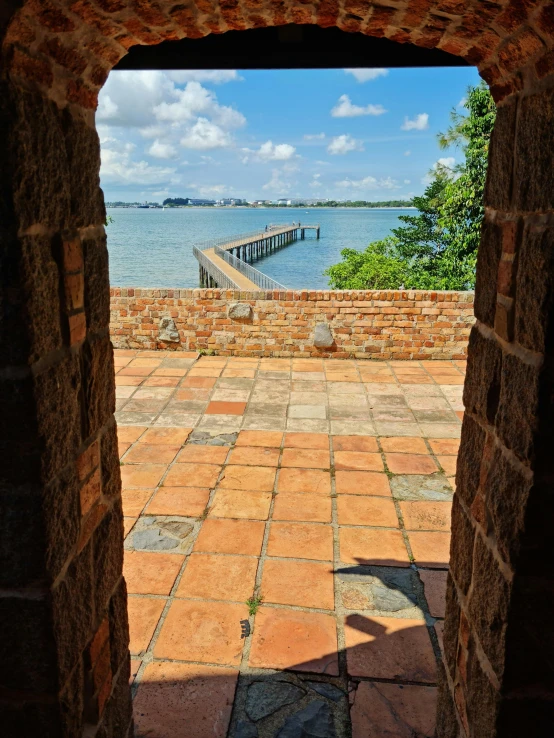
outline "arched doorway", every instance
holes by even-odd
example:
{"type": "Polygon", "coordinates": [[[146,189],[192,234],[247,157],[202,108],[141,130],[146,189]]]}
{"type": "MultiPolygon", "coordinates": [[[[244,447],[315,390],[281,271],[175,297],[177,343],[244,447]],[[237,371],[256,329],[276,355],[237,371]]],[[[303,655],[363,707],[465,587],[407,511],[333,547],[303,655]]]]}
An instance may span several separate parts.
{"type": "Polygon", "coordinates": [[[477,325],[472,334],[453,532],[452,561],[445,638],[446,675],[440,704],[438,735],[513,735],[532,724],[539,736],[551,725],[551,627],[546,616],[551,587],[546,521],[551,510],[551,373],[554,263],[552,237],[553,15],[549,4],[477,4],[471,8],[455,3],[416,3],[388,6],[370,3],[270,4],[134,2],[115,0],[48,2],[10,4],[0,21],[4,37],[0,113],[5,143],[0,157],[3,179],[4,368],[3,430],[5,531],[4,604],[8,660],[4,685],[8,721],[14,735],[77,735],[85,722],[93,734],[124,736],[129,726],[124,582],[121,577],[121,511],[113,407],[113,372],[108,331],[108,286],[103,201],[98,182],[99,150],[93,121],[97,95],[109,72],[132,46],[266,26],[313,24],[446,51],[478,65],[499,106],[490,162],[476,296],[477,325]]]}

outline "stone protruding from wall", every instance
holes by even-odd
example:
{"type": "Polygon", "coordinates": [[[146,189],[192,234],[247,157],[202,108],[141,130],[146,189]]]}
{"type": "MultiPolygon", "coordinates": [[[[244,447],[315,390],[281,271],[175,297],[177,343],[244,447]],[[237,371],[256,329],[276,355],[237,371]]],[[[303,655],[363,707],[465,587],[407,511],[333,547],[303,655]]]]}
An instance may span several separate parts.
{"type": "Polygon", "coordinates": [[[178,332],[173,318],[165,317],[161,319],[159,324],[158,339],[161,342],[177,343],[180,341],[179,332],[178,332]]]}
{"type": "Polygon", "coordinates": [[[333,345],[334,341],[332,333],[329,327],[326,323],[317,323],[315,327],[314,332],[313,344],[317,349],[329,348],[333,345]]]}
{"type": "Polygon", "coordinates": [[[115,348],[161,348],[158,326],[159,316],[171,313],[181,341],[175,348],[185,350],[215,350],[218,354],[249,356],[323,356],[392,359],[462,359],[466,357],[469,333],[473,322],[473,292],[379,291],[329,291],[239,292],[214,289],[162,289],[112,288],[110,334],[115,348]],[[314,334],[320,325],[331,332],[331,342],[315,345],[314,334]]]}

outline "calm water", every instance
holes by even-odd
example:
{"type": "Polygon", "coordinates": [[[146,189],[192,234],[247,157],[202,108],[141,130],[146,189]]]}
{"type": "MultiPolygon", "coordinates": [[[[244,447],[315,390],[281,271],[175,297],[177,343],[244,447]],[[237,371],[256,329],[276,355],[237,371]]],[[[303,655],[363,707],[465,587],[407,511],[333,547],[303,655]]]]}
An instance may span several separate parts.
{"type": "Polygon", "coordinates": [[[305,241],[300,240],[254,263],[255,267],[285,286],[291,288],[325,289],[329,285],[323,272],[329,266],[340,261],[340,251],[346,247],[363,250],[369,242],[383,238],[399,223],[398,216],[411,211],[380,209],[278,209],[107,209],[115,221],[107,227],[110,262],[110,278],[112,286],[159,287],[198,287],[198,264],[192,253],[192,246],[205,240],[254,231],[270,223],[291,223],[299,220],[308,224],[321,223],[321,239],[316,241],[314,232],[307,231],[305,241]]]}

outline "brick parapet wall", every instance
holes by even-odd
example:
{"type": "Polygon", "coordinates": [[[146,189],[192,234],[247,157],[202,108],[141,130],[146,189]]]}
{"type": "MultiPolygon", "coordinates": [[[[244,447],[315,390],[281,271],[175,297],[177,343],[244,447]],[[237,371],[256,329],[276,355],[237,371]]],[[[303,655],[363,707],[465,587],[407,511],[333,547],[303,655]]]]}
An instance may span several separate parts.
{"type": "Polygon", "coordinates": [[[211,349],[222,355],[303,356],[364,357],[405,359],[424,358],[448,359],[465,357],[469,333],[473,322],[473,292],[381,291],[269,291],[251,292],[211,289],[171,289],[111,288],[110,333],[114,346],[120,348],[166,349],[185,350],[211,349]],[[329,324],[335,343],[329,349],[318,349],[313,344],[314,327],[321,322],[329,324]],[[160,320],[167,317],[172,318],[179,334],[179,343],[160,340],[160,320]],[[229,307],[236,302],[251,305],[251,319],[235,320],[229,317],[229,307]]]}

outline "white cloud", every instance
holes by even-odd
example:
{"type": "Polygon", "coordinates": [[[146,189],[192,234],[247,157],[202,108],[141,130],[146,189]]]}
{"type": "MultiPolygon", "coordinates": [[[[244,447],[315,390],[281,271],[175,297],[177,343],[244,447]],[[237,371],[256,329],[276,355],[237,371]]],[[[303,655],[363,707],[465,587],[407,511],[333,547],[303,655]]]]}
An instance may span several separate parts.
{"type": "Polygon", "coordinates": [[[344,94],[339,99],[336,105],[332,109],[330,114],[334,117],[353,117],[369,115],[378,116],[387,112],[383,106],[379,104],[377,105],[369,104],[365,106],[356,105],[352,103],[348,95],[344,94]]]}
{"type": "Polygon", "coordinates": [[[288,161],[295,157],[296,153],[296,148],[289,144],[274,144],[270,139],[264,143],[256,150],[245,148],[243,150],[247,155],[242,158],[242,163],[247,164],[250,159],[249,155],[253,155],[254,158],[263,161],[288,161]]]}
{"type": "Polygon", "coordinates": [[[101,176],[103,181],[110,184],[165,184],[173,178],[177,169],[150,165],[147,161],[143,160],[137,162],[132,160],[131,155],[135,148],[134,144],[125,144],[114,139],[104,140],[101,151],[101,176]]]}
{"type": "Polygon", "coordinates": [[[283,179],[282,172],[278,169],[273,169],[271,179],[266,184],[262,186],[262,190],[267,190],[281,196],[289,193],[293,185],[284,178],[283,179]]]}
{"type": "Polygon", "coordinates": [[[157,138],[152,144],[148,150],[148,153],[152,156],[156,158],[167,159],[171,159],[176,157],[178,152],[176,148],[170,144],[163,143],[157,138]]]}
{"type": "Polygon", "coordinates": [[[440,157],[433,165],[430,172],[427,173],[421,180],[422,184],[427,185],[433,181],[433,173],[439,171],[451,176],[455,179],[458,176],[453,172],[456,161],[454,157],[440,157]]]}
{"type": "Polygon", "coordinates": [[[200,117],[196,122],[181,139],[180,142],[183,147],[198,150],[209,150],[226,147],[231,145],[231,138],[227,132],[217,125],[211,122],[206,118],[200,117]]]}
{"type": "Polygon", "coordinates": [[[388,70],[383,68],[348,68],[344,69],[345,73],[353,75],[358,82],[362,83],[373,80],[379,77],[388,75],[388,70]]]}
{"type": "Polygon", "coordinates": [[[412,181],[408,179],[404,179],[404,184],[410,184],[411,182],[412,181]]]}
{"type": "Polygon", "coordinates": [[[184,89],[174,88],[175,103],[165,101],[154,107],[153,111],[157,120],[179,123],[193,119],[198,115],[209,116],[217,123],[227,128],[241,127],[247,121],[241,113],[228,106],[222,106],[218,104],[216,95],[196,81],[189,81],[184,89]]]}
{"type": "Polygon", "coordinates": [[[359,190],[399,189],[399,187],[396,181],[390,177],[378,179],[372,176],[368,176],[360,180],[352,180],[349,178],[336,182],[336,186],[343,188],[347,188],[359,190]]]}
{"type": "Polygon", "coordinates": [[[429,115],[426,113],[422,113],[417,115],[414,119],[410,119],[406,116],[403,124],[400,129],[407,131],[412,130],[425,130],[429,127],[428,123],[429,119],[429,115]]]}
{"type": "Polygon", "coordinates": [[[466,106],[467,102],[467,98],[465,96],[461,98],[457,105],[457,107],[461,108],[466,106]]]}
{"type": "Polygon", "coordinates": [[[444,167],[450,169],[454,167],[456,161],[454,157],[440,157],[434,166],[434,168],[444,167]]]}
{"type": "Polygon", "coordinates": [[[316,164],[320,166],[330,166],[330,162],[325,161],[321,160],[316,160],[315,163],[316,164]]]}
{"type": "Polygon", "coordinates": [[[411,150],[407,150],[404,152],[404,156],[410,156],[411,154],[411,150]]]}
{"type": "Polygon", "coordinates": [[[236,70],[173,70],[166,73],[172,81],[179,83],[185,83],[190,81],[205,82],[217,84],[225,83],[233,81],[239,81],[243,79],[236,70]]]}
{"type": "Polygon", "coordinates": [[[303,136],[304,140],[310,141],[311,140],[324,140],[325,138],[325,133],[319,133],[317,134],[306,134],[303,136]]]}
{"type": "Polygon", "coordinates": [[[341,155],[355,150],[364,151],[362,142],[346,134],[344,134],[333,138],[327,148],[328,153],[335,155],[341,155]]]}

